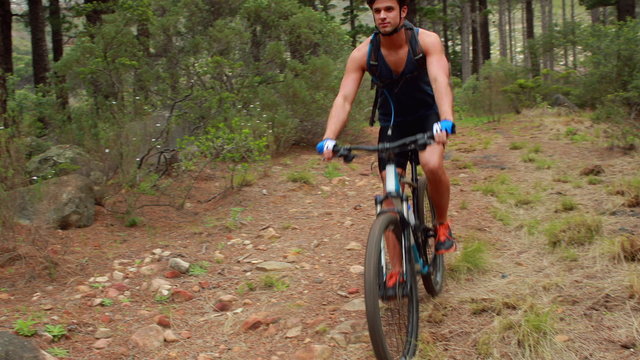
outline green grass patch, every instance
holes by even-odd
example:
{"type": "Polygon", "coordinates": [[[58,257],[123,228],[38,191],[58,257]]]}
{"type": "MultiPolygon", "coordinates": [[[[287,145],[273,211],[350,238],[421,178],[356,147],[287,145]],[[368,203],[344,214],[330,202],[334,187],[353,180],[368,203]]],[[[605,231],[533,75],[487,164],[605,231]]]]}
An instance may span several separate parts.
{"type": "Polygon", "coordinates": [[[602,178],[595,176],[592,175],[587,177],[586,181],[588,185],[598,185],[603,183],[604,181],[602,178]]]}
{"type": "Polygon", "coordinates": [[[34,327],[38,322],[38,321],[30,319],[25,320],[19,319],[14,322],[14,331],[21,336],[30,337],[36,334],[38,330],[34,327]]]}
{"type": "Polygon", "coordinates": [[[61,348],[55,347],[50,348],[46,349],[46,352],[55,357],[62,358],[69,357],[70,354],[68,350],[61,348]]]}
{"type": "Polygon", "coordinates": [[[525,358],[532,358],[543,357],[543,354],[547,354],[553,343],[556,332],[555,326],[556,320],[552,309],[544,309],[536,305],[531,305],[524,310],[520,317],[516,319],[512,319],[513,332],[514,332],[518,341],[518,345],[522,352],[525,358]]]}
{"type": "Polygon", "coordinates": [[[344,176],[343,175],[339,170],[340,170],[340,164],[337,162],[328,162],[326,166],[325,170],[323,174],[326,178],[331,179],[332,179],[344,176]]]}
{"type": "Polygon", "coordinates": [[[574,199],[570,197],[563,197],[560,201],[559,207],[558,209],[559,211],[568,212],[576,210],[578,207],[578,205],[574,199]]]}
{"type": "Polygon", "coordinates": [[[273,289],[277,291],[283,291],[289,288],[289,284],[283,279],[281,279],[272,275],[266,275],[261,278],[261,282],[264,287],[273,289]]]}
{"type": "Polygon", "coordinates": [[[300,183],[310,185],[314,184],[314,178],[312,173],[308,171],[294,171],[287,174],[287,180],[294,183],[300,183]]]}
{"type": "Polygon", "coordinates": [[[492,216],[498,221],[502,223],[503,225],[508,226],[512,225],[513,223],[513,219],[508,211],[501,209],[497,207],[492,207],[490,211],[492,216]]]}
{"type": "Polygon", "coordinates": [[[200,262],[193,264],[190,265],[188,269],[188,274],[192,276],[199,276],[207,274],[209,266],[211,265],[209,262],[205,261],[200,261],[200,262]]]}
{"type": "Polygon", "coordinates": [[[598,236],[602,235],[602,219],[598,217],[583,214],[579,214],[554,221],[545,228],[545,234],[549,245],[553,248],[565,246],[579,246],[592,243],[598,236]]]}
{"type": "Polygon", "coordinates": [[[458,257],[451,263],[449,271],[456,277],[461,277],[469,275],[473,273],[479,273],[485,271],[488,266],[488,253],[487,255],[488,245],[482,241],[475,241],[463,247],[458,257]]]}
{"type": "Polygon", "coordinates": [[[511,144],[510,142],[509,149],[512,150],[519,150],[523,149],[526,145],[526,143],[524,142],[512,142],[511,144]]]}

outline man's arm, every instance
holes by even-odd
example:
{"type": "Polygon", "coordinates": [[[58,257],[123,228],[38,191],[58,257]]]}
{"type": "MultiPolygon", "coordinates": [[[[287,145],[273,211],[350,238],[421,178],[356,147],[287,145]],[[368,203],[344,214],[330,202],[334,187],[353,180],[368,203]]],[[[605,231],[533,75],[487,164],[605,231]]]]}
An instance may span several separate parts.
{"type": "MultiPolygon", "coordinates": [[[[348,116],[355,98],[366,69],[366,59],[369,41],[367,40],[353,50],[347,61],[344,74],[339,91],[333,103],[327,122],[326,130],[323,139],[336,139],[345,126],[348,120],[348,116]]],[[[325,152],[324,157],[330,159],[333,155],[329,152],[325,152]]]]}
{"type": "Polygon", "coordinates": [[[419,36],[420,43],[426,56],[426,64],[430,81],[432,85],[441,120],[447,119],[453,121],[453,96],[450,84],[449,64],[444,52],[444,48],[440,39],[436,33],[420,29],[419,36]]]}

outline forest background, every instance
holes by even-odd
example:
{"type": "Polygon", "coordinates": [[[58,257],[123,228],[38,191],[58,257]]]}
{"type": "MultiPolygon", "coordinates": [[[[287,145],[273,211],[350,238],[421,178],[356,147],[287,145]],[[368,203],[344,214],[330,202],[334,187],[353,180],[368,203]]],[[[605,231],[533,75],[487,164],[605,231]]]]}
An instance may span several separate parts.
{"type": "MultiPolygon", "coordinates": [[[[373,31],[370,14],[364,1],[300,0],[162,0],[0,1],[0,199],[8,191],[47,179],[29,177],[25,169],[27,160],[55,144],[75,144],[109,167],[112,187],[143,192],[154,187],[168,171],[191,171],[217,163],[228,165],[231,188],[250,178],[250,164],[299,145],[312,147],[322,136],[328,110],[337,91],[344,64],[352,48],[373,31]]],[[[413,0],[409,2],[409,19],[419,26],[436,31],[442,37],[451,65],[457,118],[496,122],[504,115],[533,107],[559,105],[589,113],[593,121],[616,123],[608,136],[611,146],[634,148],[640,144],[640,25],[634,0],[494,0],[413,0]]],[[[354,107],[347,135],[367,125],[373,95],[366,81],[354,107]]],[[[127,211],[133,216],[134,205],[127,211]]]]}

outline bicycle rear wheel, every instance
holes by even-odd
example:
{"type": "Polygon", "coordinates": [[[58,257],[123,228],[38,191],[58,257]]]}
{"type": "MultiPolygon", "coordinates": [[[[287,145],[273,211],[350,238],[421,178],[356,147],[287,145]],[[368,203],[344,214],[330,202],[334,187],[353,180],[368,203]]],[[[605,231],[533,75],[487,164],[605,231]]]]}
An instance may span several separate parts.
{"type": "Polygon", "coordinates": [[[369,235],[365,258],[365,301],[368,326],[371,342],[377,359],[385,360],[389,359],[410,359],[415,355],[417,347],[418,325],[418,302],[417,283],[415,275],[413,257],[405,248],[406,259],[403,272],[404,281],[399,280],[393,292],[387,289],[385,281],[387,273],[391,270],[390,258],[386,248],[385,239],[391,232],[401,233],[406,236],[406,228],[402,225],[398,216],[392,213],[387,213],[378,216],[372,226],[369,235]]]}
{"type": "Polygon", "coordinates": [[[435,255],[435,235],[436,216],[435,211],[428,193],[427,180],[425,177],[421,177],[418,182],[417,196],[415,205],[418,210],[418,216],[425,226],[421,239],[421,247],[429,266],[429,271],[425,274],[421,274],[422,279],[425,290],[433,297],[437,296],[442,291],[444,280],[444,273],[445,269],[444,260],[444,255],[435,255]]]}

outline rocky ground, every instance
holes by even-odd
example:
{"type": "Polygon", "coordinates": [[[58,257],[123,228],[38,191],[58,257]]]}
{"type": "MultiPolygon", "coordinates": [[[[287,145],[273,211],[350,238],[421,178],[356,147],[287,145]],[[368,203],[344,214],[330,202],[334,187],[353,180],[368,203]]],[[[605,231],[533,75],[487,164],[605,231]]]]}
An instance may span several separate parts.
{"type": "MultiPolygon", "coordinates": [[[[40,348],[68,359],[367,359],[373,358],[365,322],[362,278],[365,241],[374,214],[373,195],[381,190],[372,155],[364,154],[351,165],[324,163],[306,148],[275,159],[259,170],[255,183],[211,200],[228,182],[222,173],[210,170],[200,174],[183,211],[161,206],[145,206],[138,213],[144,221],[137,227],[124,227],[122,218],[98,206],[96,223],[89,228],[61,231],[27,228],[15,229],[21,253],[0,267],[0,330],[13,331],[18,322],[25,329],[39,330],[33,337],[40,348]],[[66,330],[66,334],[51,337],[44,331],[53,327],[66,330]]],[[[640,155],[609,148],[602,129],[576,116],[540,110],[489,124],[460,123],[460,132],[447,148],[447,167],[453,183],[450,217],[461,246],[459,253],[448,256],[448,277],[444,293],[435,300],[421,292],[421,329],[419,359],[636,359],[640,357],[640,266],[621,247],[640,243],[640,210],[629,195],[619,190],[626,179],[640,178],[640,155]],[[602,221],[602,231],[591,244],[550,247],[546,228],[557,219],[582,215],[602,221]],[[465,269],[467,250],[480,245],[486,265],[465,269]]],[[[137,201],[158,204],[151,197],[137,201]]],[[[373,132],[367,132],[365,139],[373,140],[373,132]]]]}

